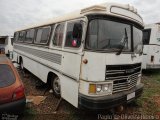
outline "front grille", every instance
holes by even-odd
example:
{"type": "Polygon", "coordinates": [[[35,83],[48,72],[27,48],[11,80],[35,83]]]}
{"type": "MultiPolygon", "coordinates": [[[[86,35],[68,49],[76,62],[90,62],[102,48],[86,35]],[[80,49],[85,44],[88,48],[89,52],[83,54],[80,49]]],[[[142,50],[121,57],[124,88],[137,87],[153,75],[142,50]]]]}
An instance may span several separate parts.
{"type": "Polygon", "coordinates": [[[137,81],[138,77],[139,73],[140,75],[141,69],[141,63],[136,63],[138,64],[120,65],[107,65],[106,68],[106,80],[114,81],[113,82],[113,93],[119,92],[122,91],[128,90],[136,86],[137,81]]]}
{"type": "Polygon", "coordinates": [[[139,74],[136,74],[132,75],[128,77],[120,78],[119,80],[115,80],[113,83],[113,93],[119,92],[122,91],[128,90],[136,86],[138,75],[139,74]]]}

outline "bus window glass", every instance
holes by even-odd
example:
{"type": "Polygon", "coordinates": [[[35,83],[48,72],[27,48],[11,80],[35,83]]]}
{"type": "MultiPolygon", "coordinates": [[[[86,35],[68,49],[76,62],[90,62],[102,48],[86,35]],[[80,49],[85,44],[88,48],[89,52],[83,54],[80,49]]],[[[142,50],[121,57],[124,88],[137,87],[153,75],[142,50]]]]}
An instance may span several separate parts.
{"type": "Polygon", "coordinates": [[[19,33],[19,37],[18,41],[23,42],[25,38],[26,32],[27,31],[22,31],[19,33]]]}
{"type": "Polygon", "coordinates": [[[107,20],[99,19],[94,19],[96,20],[92,20],[89,25],[87,39],[87,47],[88,49],[101,50],[118,50],[120,45],[124,43],[125,43],[124,50],[127,51],[131,51],[131,26],[127,24],[118,22],[111,21],[107,20]],[[127,40],[125,39],[126,37],[127,39],[127,40]]]}
{"type": "Polygon", "coordinates": [[[47,43],[49,37],[50,31],[50,27],[45,27],[47,28],[43,28],[43,30],[40,43],[47,43]]]}
{"type": "Polygon", "coordinates": [[[81,43],[82,33],[82,23],[79,22],[81,21],[76,21],[74,22],[68,23],[67,26],[66,36],[65,47],[73,47],[77,48],[80,47],[81,43]]]}
{"type": "Polygon", "coordinates": [[[14,41],[18,41],[19,33],[20,32],[16,32],[14,36],[14,41]]]}
{"type": "Polygon", "coordinates": [[[137,53],[142,52],[142,43],[143,45],[142,40],[143,33],[142,35],[142,30],[139,29],[135,27],[133,27],[133,36],[134,46],[134,50],[136,53],[139,52],[137,53]]]}
{"type": "Polygon", "coordinates": [[[37,32],[36,39],[36,43],[42,44],[46,44],[48,41],[50,33],[50,27],[46,27],[42,28],[39,28],[37,32]]]}
{"type": "Polygon", "coordinates": [[[28,30],[26,34],[26,37],[25,42],[27,42],[31,43],[33,41],[34,37],[35,30],[33,29],[29,30],[28,30]]]}
{"type": "Polygon", "coordinates": [[[62,46],[64,31],[64,23],[60,24],[59,23],[56,27],[54,36],[53,41],[53,45],[58,46],[62,47],[60,46],[62,46]]]}
{"type": "Polygon", "coordinates": [[[148,45],[150,41],[150,39],[151,29],[147,29],[143,30],[143,43],[144,45],[148,45]]]}
{"type": "Polygon", "coordinates": [[[42,29],[38,29],[36,37],[36,43],[40,43],[42,32],[43,32],[42,29]]]}

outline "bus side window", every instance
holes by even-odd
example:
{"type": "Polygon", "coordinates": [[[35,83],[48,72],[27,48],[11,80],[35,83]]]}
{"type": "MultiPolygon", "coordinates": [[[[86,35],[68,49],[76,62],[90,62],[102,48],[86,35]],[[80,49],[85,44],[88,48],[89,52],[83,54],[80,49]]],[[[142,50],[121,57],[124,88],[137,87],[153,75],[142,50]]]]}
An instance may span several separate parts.
{"type": "Polygon", "coordinates": [[[38,43],[40,43],[42,33],[42,29],[40,29],[42,28],[38,29],[35,42],[38,43]]]}
{"type": "Polygon", "coordinates": [[[18,41],[19,33],[20,32],[16,32],[14,35],[14,42],[17,41],[18,41]]]}
{"type": "Polygon", "coordinates": [[[32,43],[32,42],[34,38],[35,30],[33,29],[31,29],[27,31],[26,36],[25,42],[32,43]]]}
{"type": "Polygon", "coordinates": [[[64,23],[60,23],[62,24],[58,24],[56,27],[53,40],[53,45],[62,47],[63,38],[64,34],[64,23]]]}
{"type": "Polygon", "coordinates": [[[26,32],[27,31],[21,31],[19,34],[18,42],[19,40],[19,42],[23,42],[25,38],[26,32]]]}
{"type": "Polygon", "coordinates": [[[46,26],[48,27],[40,28],[38,29],[35,42],[41,44],[46,44],[48,41],[51,29],[50,26],[46,26]]]}
{"type": "Polygon", "coordinates": [[[72,47],[79,48],[81,44],[82,32],[83,32],[82,29],[82,23],[79,21],[75,21],[73,22],[69,22],[67,25],[66,39],[65,43],[65,47],[72,47]]]}
{"type": "Polygon", "coordinates": [[[48,41],[51,29],[50,27],[47,27],[43,28],[43,30],[40,43],[47,43],[48,41]]]}
{"type": "Polygon", "coordinates": [[[143,32],[143,43],[144,45],[148,45],[150,42],[151,30],[152,29],[144,29],[143,32]]]}

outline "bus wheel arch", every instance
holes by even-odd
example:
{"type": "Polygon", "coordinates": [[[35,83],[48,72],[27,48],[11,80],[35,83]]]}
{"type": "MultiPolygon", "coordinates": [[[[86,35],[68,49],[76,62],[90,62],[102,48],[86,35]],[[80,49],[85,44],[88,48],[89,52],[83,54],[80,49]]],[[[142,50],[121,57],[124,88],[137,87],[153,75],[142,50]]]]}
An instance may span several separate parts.
{"type": "Polygon", "coordinates": [[[55,97],[60,98],[61,97],[60,86],[60,80],[57,74],[53,73],[54,72],[50,72],[48,73],[47,82],[48,86],[53,90],[53,95],[54,93],[55,97]]]}

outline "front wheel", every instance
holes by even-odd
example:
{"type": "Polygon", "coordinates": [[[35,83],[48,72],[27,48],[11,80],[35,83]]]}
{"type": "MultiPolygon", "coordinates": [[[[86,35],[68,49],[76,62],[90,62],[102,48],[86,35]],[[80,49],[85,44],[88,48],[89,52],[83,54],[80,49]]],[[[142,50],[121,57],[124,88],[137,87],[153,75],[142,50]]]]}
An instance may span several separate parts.
{"type": "Polygon", "coordinates": [[[53,91],[53,94],[56,96],[54,97],[60,98],[61,96],[60,84],[60,80],[59,77],[56,77],[52,78],[51,86],[53,91]]]}

